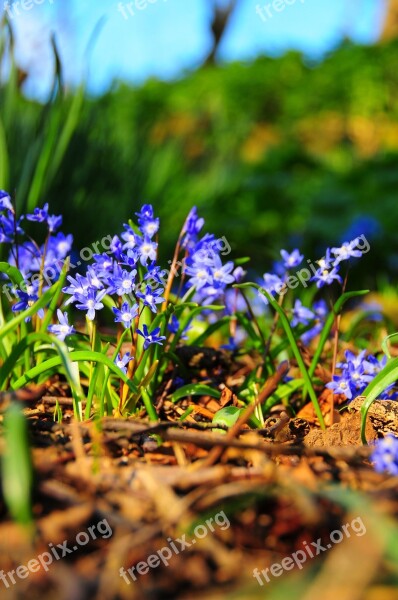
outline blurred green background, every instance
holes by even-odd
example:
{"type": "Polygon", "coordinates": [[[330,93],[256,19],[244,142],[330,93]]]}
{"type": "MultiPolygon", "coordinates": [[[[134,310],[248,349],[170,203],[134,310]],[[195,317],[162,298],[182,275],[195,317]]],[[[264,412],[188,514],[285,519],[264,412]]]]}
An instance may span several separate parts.
{"type": "MultiPolygon", "coordinates": [[[[196,204],[206,220],[208,230],[228,238],[235,256],[249,255],[254,269],[263,273],[282,248],[300,247],[313,260],[321,255],[326,245],[334,245],[363,233],[373,247],[361,271],[362,285],[374,284],[375,279],[396,278],[398,269],[398,168],[398,42],[393,20],[393,1],[381,37],[374,44],[360,45],[343,39],[339,46],[317,60],[292,49],[278,57],[259,56],[251,61],[218,62],[210,59],[196,69],[165,82],[154,76],[139,84],[116,82],[101,95],[85,94],[83,86],[65,94],[59,64],[49,104],[24,97],[23,82],[25,75],[15,62],[13,75],[2,82],[0,106],[9,165],[2,182],[15,193],[20,207],[49,201],[54,212],[64,214],[63,231],[73,233],[78,247],[87,245],[107,234],[120,232],[121,226],[143,202],[151,202],[161,218],[162,257],[168,259],[180,227],[191,206],[196,204]]],[[[9,39],[9,28],[4,24],[4,47],[9,39]]]]}

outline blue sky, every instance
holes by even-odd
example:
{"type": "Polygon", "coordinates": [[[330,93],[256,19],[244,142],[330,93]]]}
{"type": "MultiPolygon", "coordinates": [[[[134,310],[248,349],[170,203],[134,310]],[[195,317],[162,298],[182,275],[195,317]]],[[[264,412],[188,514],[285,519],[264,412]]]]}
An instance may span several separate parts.
{"type": "MultiPolygon", "coordinates": [[[[48,88],[53,64],[49,41],[51,31],[56,33],[68,83],[75,84],[84,76],[85,68],[89,65],[89,89],[94,93],[103,92],[116,78],[138,83],[151,76],[171,78],[199,65],[209,49],[210,41],[207,24],[209,16],[209,0],[150,0],[133,0],[146,7],[139,10],[133,6],[133,15],[129,14],[124,2],[109,0],[42,0],[44,4],[38,5],[32,0],[31,10],[19,10],[20,14],[13,13],[12,21],[16,32],[18,60],[31,74],[26,91],[31,95],[42,97],[48,88]],[[95,27],[103,17],[103,25],[87,61],[86,49],[95,27]],[[124,8],[117,9],[120,3],[124,8]]],[[[288,0],[292,3],[279,12],[271,8],[271,16],[264,22],[256,12],[256,6],[264,7],[273,0],[240,0],[220,51],[220,60],[249,60],[262,53],[277,55],[291,48],[298,49],[311,57],[320,57],[338,44],[345,34],[360,43],[370,43],[378,36],[386,0],[288,0]]]]}

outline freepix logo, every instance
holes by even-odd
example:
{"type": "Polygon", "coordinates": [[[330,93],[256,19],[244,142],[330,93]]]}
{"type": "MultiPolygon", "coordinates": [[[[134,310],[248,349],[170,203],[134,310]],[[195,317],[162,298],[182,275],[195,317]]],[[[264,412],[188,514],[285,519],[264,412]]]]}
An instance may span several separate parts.
{"type": "Polygon", "coordinates": [[[256,579],[260,586],[264,586],[264,581],[270,583],[270,577],[280,577],[284,571],[290,571],[296,566],[301,570],[308,558],[312,559],[343,541],[344,537],[350,538],[352,532],[358,537],[362,537],[366,532],[366,528],[361,517],[356,517],[351,522],[344,524],[340,530],[335,530],[331,532],[329,537],[330,541],[324,545],[320,537],[317,541],[309,543],[303,542],[304,549],[297,550],[290,556],[283,558],[280,563],[274,563],[269,567],[260,571],[257,567],[253,571],[253,577],[256,579]]]}
{"type": "Polygon", "coordinates": [[[273,3],[268,3],[262,6],[258,3],[256,7],[256,12],[259,16],[263,22],[267,22],[271,20],[275,15],[281,13],[288,7],[298,3],[304,4],[305,0],[273,0],[273,3]]]}

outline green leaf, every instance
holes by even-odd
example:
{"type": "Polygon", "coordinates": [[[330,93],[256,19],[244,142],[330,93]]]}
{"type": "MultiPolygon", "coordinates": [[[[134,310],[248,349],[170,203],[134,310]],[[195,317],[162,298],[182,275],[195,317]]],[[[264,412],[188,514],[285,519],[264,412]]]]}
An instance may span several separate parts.
{"type": "Polygon", "coordinates": [[[218,399],[221,397],[221,393],[213,388],[207,385],[203,384],[190,384],[183,386],[177,390],[171,395],[170,400],[174,403],[188,396],[196,395],[201,396],[207,395],[218,399]]]}
{"type": "MultiPolygon", "coordinates": [[[[221,409],[214,415],[212,423],[226,426],[230,428],[235,424],[246,409],[233,406],[229,406],[221,409]]],[[[260,428],[261,424],[259,420],[253,415],[248,420],[249,424],[256,428],[260,428]]]]}
{"type": "Polygon", "coordinates": [[[26,419],[17,403],[12,402],[5,415],[4,422],[4,432],[5,450],[2,459],[2,485],[4,498],[8,509],[13,518],[18,522],[26,526],[31,525],[31,488],[33,479],[31,459],[29,447],[27,426],[26,419]]]}

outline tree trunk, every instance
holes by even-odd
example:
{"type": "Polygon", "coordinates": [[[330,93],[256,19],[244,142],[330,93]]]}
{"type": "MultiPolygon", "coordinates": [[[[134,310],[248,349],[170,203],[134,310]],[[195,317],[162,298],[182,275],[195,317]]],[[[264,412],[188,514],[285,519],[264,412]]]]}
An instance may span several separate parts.
{"type": "Polygon", "coordinates": [[[216,0],[213,0],[213,15],[211,23],[211,28],[213,39],[213,45],[211,50],[204,63],[205,66],[214,64],[217,51],[221,42],[231,16],[237,4],[237,0],[230,0],[224,8],[222,8],[216,4],[216,0]]]}

